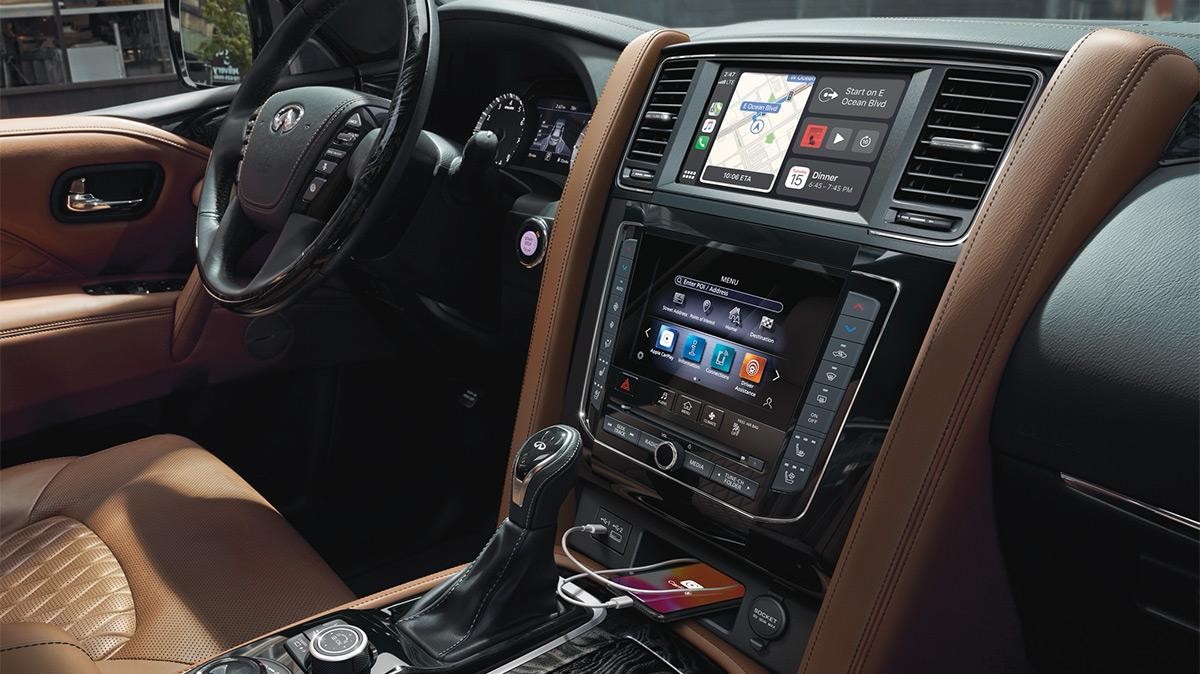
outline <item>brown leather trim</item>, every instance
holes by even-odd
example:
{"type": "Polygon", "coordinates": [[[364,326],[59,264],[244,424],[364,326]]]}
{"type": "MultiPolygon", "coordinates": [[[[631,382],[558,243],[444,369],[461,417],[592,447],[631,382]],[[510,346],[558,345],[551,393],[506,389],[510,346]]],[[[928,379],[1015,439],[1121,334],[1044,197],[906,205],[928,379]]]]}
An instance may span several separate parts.
{"type": "Polygon", "coordinates": [[[608,195],[624,148],[663,48],[689,40],[687,34],[665,29],[644,33],[629,44],[618,59],[599,98],[573,170],[569,173],[547,247],[525,372],[502,495],[498,520],[506,517],[509,499],[512,460],[518,448],[535,430],[561,421],[569,361],[587,272],[608,195]]]}
{"type": "Polygon", "coordinates": [[[71,636],[57,626],[41,623],[6,623],[0,631],[0,670],[8,674],[42,674],[52,672],[56,674],[99,674],[99,670],[80,646],[71,636]]]}
{"type": "Polygon", "coordinates": [[[209,150],[204,146],[154,126],[140,122],[114,117],[77,115],[24,118],[14,118],[0,121],[0,137],[12,137],[36,135],[90,133],[97,132],[107,134],[121,135],[163,145],[172,146],[207,162],[209,150]]]}
{"type": "Polygon", "coordinates": [[[73,461],[75,457],[68,457],[34,461],[13,466],[3,470],[4,483],[0,493],[0,540],[29,524],[32,511],[47,486],[58,473],[73,461]]]}
{"type": "Polygon", "coordinates": [[[195,225],[195,209],[191,202],[192,189],[203,174],[208,155],[208,148],[145,123],[109,117],[72,116],[0,119],[0,166],[21,168],[0,173],[3,206],[0,210],[0,243],[3,247],[0,280],[5,286],[94,277],[110,273],[149,273],[173,270],[190,251],[195,225]],[[149,161],[164,169],[162,189],[151,211],[137,219],[68,224],[58,221],[50,208],[51,190],[61,174],[77,167],[149,161]]]}
{"type": "MultiPolygon", "coordinates": [[[[125,575],[136,611],[136,630],[114,657],[135,660],[168,660],[185,664],[203,661],[246,639],[311,614],[353,600],[354,595],[267,501],[226,465],[190,441],[178,436],[158,435],[75,459],[58,471],[38,497],[29,517],[37,525],[69,519],[85,524],[107,547],[125,575]]],[[[69,589],[46,603],[71,602],[80,593],[69,589]]],[[[11,556],[19,542],[9,537],[3,556],[11,556]]],[[[56,574],[59,564],[48,564],[47,570],[56,574]]],[[[7,486],[7,468],[0,477],[7,486]]]]}
{"type": "Polygon", "coordinates": [[[805,672],[992,672],[1025,670],[1020,633],[999,550],[992,504],[991,448],[987,436],[995,394],[1013,343],[1044,292],[1106,214],[1154,167],[1166,141],[1197,92],[1197,66],[1178,51],[1140,34],[1104,29],[1088,35],[1069,51],[1014,145],[1012,156],[983,208],[938,309],[878,459],[824,601],[800,671],[805,672]]]}
{"type": "Polygon", "coordinates": [[[204,288],[197,269],[193,269],[176,301],[173,317],[174,325],[171,344],[171,355],[173,360],[180,361],[190,355],[199,342],[209,315],[214,305],[212,298],[204,288]]]}

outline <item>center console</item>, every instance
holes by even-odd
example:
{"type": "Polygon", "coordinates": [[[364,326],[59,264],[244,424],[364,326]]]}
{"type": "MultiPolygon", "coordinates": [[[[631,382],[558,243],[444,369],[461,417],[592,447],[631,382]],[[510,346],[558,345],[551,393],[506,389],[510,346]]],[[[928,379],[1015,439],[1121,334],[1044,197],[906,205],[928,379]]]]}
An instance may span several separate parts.
{"type": "Polygon", "coordinates": [[[746,586],[741,605],[697,619],[701,625],[770,671],[796,671],[872,470],[958,254],[1047,73],[1033,58],[925,48],[897,48],[886,57],[861,45],[807,46],[792,56],[769,44],[691,44],[666,48],[644,99],[619,164],[595,245],[568,382],[570,419],[584,434],[583,484],[574,524],[601,523],[608,532],[579,541],[580,551],[606,568],[629,567],[681,555],[698,558],[746,586]]]}

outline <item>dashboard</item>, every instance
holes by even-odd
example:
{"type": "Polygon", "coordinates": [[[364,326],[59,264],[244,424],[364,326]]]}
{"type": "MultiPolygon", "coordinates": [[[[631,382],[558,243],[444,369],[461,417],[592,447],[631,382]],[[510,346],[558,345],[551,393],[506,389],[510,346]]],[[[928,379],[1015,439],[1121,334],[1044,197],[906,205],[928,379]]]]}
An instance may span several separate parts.
{"type": "MultiPolygon", "coordinates": [[[[738,608],[696,622],[769,671],[795,671],[846,548],[859,507],[943,296],[985,205],[1067,50],[1093,27],[1074,23],[832,21],[758,23],[689,31],[692,40],[662,49],[643,89],[624,94],[636,101],[627,133],[606,140],[616,164],[600,180],[605,191],[598,227],[574,240],[582,254],[559,272],[562,288],[580,288],[569,329],[561,421],[583,430],[585,464],[575,523],[603,522],[619,535],[579,542],[582,553],[611,569],[695,555],[746,585],[747,602],[738,608]],[[781,607],[788,631],[766,636],[754,619],[767,605],[781,607]]],[[[1078,318],[1061,289],[1024,330],[999,398],[991,446],[997,472],[978,493],[995,491],[998,510],[986,533],[999,527],[1016,601],[1044,671],[1119,668],[1119,641],[1105,625],[1140,625],[1136,644],[1152,643],[1167,653],[1194,652],[1192,635],[1167,640],[1165,622],[1196,624],[1194,614],[1168,597],[1194,597],[1195,575],[1161,571],[1188,566],[1196,550],[1149,525],[1101,546],[1100,537],[1058,535],[1083,523],[1127,532],[1110,514],[1081,510],[1080,480],[1196,520],[1193,478],[1163,488],[1148,469],[1127,470],[1093,410],[1117,417],[1115,389],[1090,384],[1087,406],[1060,402],[1097,372],[1122,372],[1132,391],[1163,401],[1172,421],[1154,430],[1156,464],[1195,476],[1194,419],[1196,392],[1164,396],[1143,376],[1113,361],[1118,349],[1068,348],[1114,332],[1078,318]],[[1126,561],[1101,565],[1111,574],[1152,578],[1151,588],[1122,591],[1123,604],[1105,605],[1097,588],[1054,562],[1054,556],[1084,566],[1114,556],[1126,561]],[[1069,619],[1053,593],[1063,591],[1095,614],[1080,622],[1075,645],[1053,642],[1054,624],[1037,613],[1069,619]],[[1072,660],[1081,644],[1110,658],[1072,660]],[[1054,511],[1044,512],[1022,499],[1028,493],[1054,511]],[[1171,617],[1146,619],[1146,605],[1171,617]]],[[[567,171],[579,156],[602,88],[620,49],[649,26],[593,13],[513,2],[494,9],[467,0],[446,5],[446,32],[456,44],[430,128],[461,145],[479,130],[496,133],[503,170],[528,181],[543,199],[520,214],[544,220],[543,245],[550,238],[567,171]]],[[[1123,229],[1137,229],[1161,216],[1179,233],[1184,173],[1177,147],[1193,141],[1177,137],[1124,212],[1123,229]]],[[[1119,245],[1088,244],[1090,270],[1063,277],[1079,297],[1110,298],[1110,313],[1161,303],[1136,301],[1138,282],[1104,283],[1096,259],[1118,267],[1116,251],[1158,245],[1126,234],[1119,245]]],[[[1161,28],[1128,26],[1181,47],[1195,58],[1200,46],[1161,28]]],[[[535,284],[542,267],[511,261],[512,274],[535,284]]],[[[1179,275],[1182,263],[1174,257],[1164,276],[1179,275]]],[[[1050,141],[1039,152],[1062,151],[1050,141]]]]}

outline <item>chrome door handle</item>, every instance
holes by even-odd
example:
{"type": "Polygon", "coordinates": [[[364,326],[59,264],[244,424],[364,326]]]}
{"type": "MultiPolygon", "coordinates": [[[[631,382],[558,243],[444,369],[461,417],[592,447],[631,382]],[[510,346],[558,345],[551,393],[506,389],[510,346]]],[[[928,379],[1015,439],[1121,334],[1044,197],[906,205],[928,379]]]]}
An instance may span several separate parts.
{"type": "Polygon", "coordinates": [[[102,199],[88,192],[86,188],[86,178],[78,178],[71,183],[66,200],[66,207],[68,211],[76,213],[84,213],[116,209],[120,210],[134,208],[143,202],[142,198],[123,200],[115,200],[111,201],[102,199]]]}

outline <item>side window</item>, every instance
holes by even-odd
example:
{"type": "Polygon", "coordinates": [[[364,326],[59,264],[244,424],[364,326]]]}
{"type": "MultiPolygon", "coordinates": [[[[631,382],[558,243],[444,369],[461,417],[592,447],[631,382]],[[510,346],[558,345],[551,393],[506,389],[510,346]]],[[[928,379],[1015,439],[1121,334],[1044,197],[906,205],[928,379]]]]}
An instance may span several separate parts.
{"type": "Polygon", "coordinates": [[[180,0],[180,31],[187,73],[192,82],[198,85],[218,86],[240,82],[242,74],[248,71],[253,58],[252,39],[245,0],[180,0]]]}
{"type": "Polygon", "coordinates": [[[35,0],[31,2],[0,0],[0,30],[4,34],[0,52],[0,110],[5,116],[51,114],[88,109],[178,92],[174,73],[162,0],[35,0]]]}

